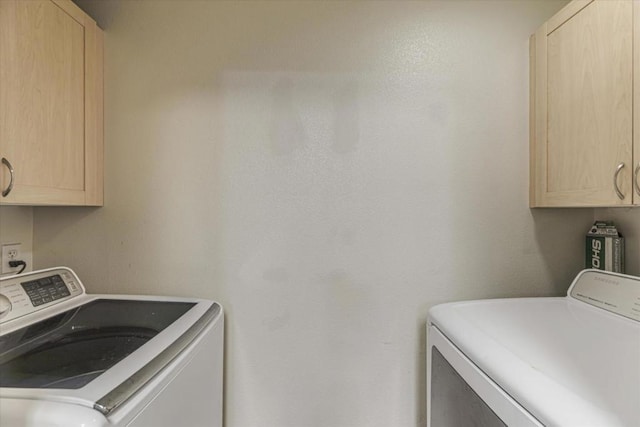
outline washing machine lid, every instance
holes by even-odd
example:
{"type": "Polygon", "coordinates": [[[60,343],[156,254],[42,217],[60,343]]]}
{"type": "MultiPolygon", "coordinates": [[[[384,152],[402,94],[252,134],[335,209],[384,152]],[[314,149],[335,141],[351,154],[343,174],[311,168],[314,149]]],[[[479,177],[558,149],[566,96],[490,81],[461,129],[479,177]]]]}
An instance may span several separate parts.
{"type": "Polygon", "coordinates": [[[488,376],[545,426],[623,426],[640,425],[640,323],[629,316],[617,314],[613,302],[602,295],[603,289],[610,285],[617,293],[622,287],[630,291],[624,299],[623,311],[636,310],[640,315],[640,278],[596,272],[582,272],[568,291],[574,294],[580,293],[582,297],[569,296],[562,298],[527,298],[462,302],[435,306],[430,312],[430,322],[488,376]],[[584,291],[596,282],[602,284],[595,294],[584,291]],[[588,281],[588,287],[581,286],[580,280],[588,281]]]}
{"type": "Polygon", "coordinates": [[[0,337],[0,387],[43,389],[77,389],[86,385],[156,336],[196,304],[192,302],[125,300],[120,299],[97,299],[24,327],[0,337]]]}
{"type": "Polygon", "coordinates": [[[31,399],[45,400],[75,404],[95,409],[107,415],[144,387],[146,383],[180,353],[207,327],[222,318],[222,308],[213,301],[191,298],[125,295],[88,295],[76,275],[68,268],[54,268],[0,280],[0,294],[8,297],[15,312],[0,320],[0,398],[31,399]],[[61,294],[46,283],[41,287],[48,296],[55,292],[54,299],[41,308],[39,291],[25,295],[31,290],[23,284],[58,275],[63,278],[68,288],[71,281],[79,285],[76,292],[61,294]]]}

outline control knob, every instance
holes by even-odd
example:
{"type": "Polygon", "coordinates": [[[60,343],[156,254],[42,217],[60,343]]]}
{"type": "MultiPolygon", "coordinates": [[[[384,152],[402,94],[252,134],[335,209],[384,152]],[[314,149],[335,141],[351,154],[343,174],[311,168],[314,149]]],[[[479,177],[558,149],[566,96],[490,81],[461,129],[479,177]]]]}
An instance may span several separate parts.
{"type": "Polygon", "coordinates": [[[11,300],[10,302],[9,298],[2,294],[0,294],[0,318],[2,318],[6,315],[11,311],[12,307],[11,300]]]}

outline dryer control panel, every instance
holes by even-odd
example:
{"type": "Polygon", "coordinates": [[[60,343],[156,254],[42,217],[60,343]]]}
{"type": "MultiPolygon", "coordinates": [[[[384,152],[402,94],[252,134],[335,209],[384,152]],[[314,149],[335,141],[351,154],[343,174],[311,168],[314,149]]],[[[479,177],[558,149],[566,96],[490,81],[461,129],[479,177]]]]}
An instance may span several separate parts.
{"type": "Polygon", "coordinates": [[[72,270],[61,267],[13,276],[0,279],[0,324],[53,305],[59,302],[64,301],[84,293],[84,289],[76,275],[72,270]]]}
{"type": "Polygon", "coordinates": [[[594,306],[625,317],[633,320],[640,321],[640,277],[626,275],[597,270],[583,270],[575,279],[568,291],[568,296],[594,306]]]}

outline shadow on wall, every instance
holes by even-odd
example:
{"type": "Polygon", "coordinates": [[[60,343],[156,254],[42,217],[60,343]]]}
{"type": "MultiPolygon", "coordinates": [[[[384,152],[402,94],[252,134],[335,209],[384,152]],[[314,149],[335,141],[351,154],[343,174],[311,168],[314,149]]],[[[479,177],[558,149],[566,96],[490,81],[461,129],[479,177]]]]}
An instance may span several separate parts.
{"type": "Polygon", "coordinates": [[[84,279],[86,271],[92,271],[96,264],[104,261],[105,242],[94,242],[86,245],[87,240],[95,239],[96,235],[91,232],[91,228],[86,228],[81,225],[91,217],[101,214],[104,208],[92,207],[34,207],[34,254],[33,259],[34,269],[38,269],[61,265],[68,266],[76,271],[84,279]],[[77,243],[83,248],[92,248],[88,251],[82,250],[67,250],[68,245],[72,247],[77,243]],[[65,237],[62,245],[60,239],[61,235],[65,237]],[[68,230],[74,230],[71,234],[68,230]]]}
{"type": "Polygon", "coordinates": [[[117,15],[121,6],[120,2],[109,2],[108,6],[105,7],[102,0],[73,0],[75,4],[79,6],[85,13],[97,20],[98,26],[104,30],[107,30],[111,25],[115,16],[117,15]]]}
{"type": "Polygon", "coordinates": [[[584,268],[584,241],[586,233],[593,222],[593,209],[530,209],[534,225],[534,235],[538,250],[544,260],[551,281],[550,286],[560,295],[564,295],[568,287],[577,273],[584,268]],[[570,251],[558,251],[558,247],[572,248],[570,251]],[[577,266],[573,270],[570,266],[577,266]]]}

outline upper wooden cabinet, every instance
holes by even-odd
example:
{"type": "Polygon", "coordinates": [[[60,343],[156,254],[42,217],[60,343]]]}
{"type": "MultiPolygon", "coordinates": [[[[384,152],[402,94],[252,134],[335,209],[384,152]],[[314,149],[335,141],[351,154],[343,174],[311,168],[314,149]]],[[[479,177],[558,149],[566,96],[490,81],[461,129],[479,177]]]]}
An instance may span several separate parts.
{"type": "Polygon", "coordinates": [[[103,205],[103,51],[102,32],[93,20],[69,0],[0,0],[0,157],[5,159],[0,166],[0,191],[6,190],[12,183],[13,189],[5,196],[0,196],[0,204],[51,205],[103,205]]]}
{"type": "Polygon", "coordinates": [[[627,0],[574,0],[538,29],[531,39],[531,44],[530,203],[531,207],[579,207],[614,206],[640,204],[640,189],[638,185],[640,170],[640,116],[640,36],[640,4],[627,0]]]}

